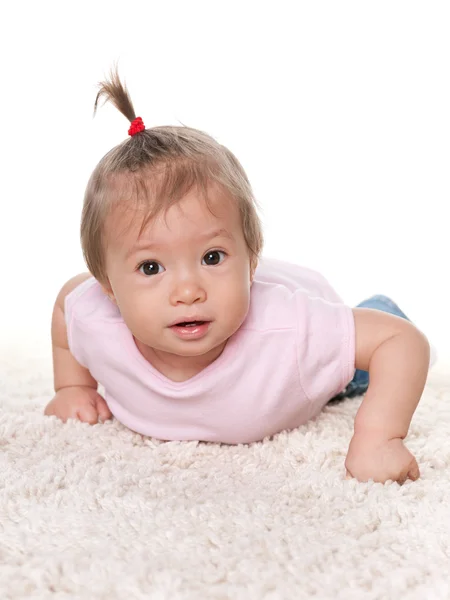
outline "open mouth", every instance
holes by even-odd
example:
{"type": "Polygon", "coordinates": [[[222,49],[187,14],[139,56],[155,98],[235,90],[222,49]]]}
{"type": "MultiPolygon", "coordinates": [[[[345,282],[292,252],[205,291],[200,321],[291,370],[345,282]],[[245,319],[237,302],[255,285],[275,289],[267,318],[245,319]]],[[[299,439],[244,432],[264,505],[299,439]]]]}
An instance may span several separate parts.
{"type": "Polygon", "coordinates": [[[190,322],[181,322],[176,324],[175,326],[178,327],[193,327],[197,326],[202,325],[207,322],[205,321],[194,321],[190,322]]]}
{"type": "Polygon", "coordinates": [[[205,336],[208,332],[210,328],[211,321],[197,320],[199,321],[187,321],[176,323],[171,326],[171,330],[180,338],[186,340],[192,340],[199,339],[205,336]]]}

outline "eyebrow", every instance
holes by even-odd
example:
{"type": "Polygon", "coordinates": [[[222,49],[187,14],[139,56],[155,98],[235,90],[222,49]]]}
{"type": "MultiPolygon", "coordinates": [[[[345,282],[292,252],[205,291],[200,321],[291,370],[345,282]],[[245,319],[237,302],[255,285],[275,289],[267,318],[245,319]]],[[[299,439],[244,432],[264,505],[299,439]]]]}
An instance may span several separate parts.
{"type": "MultiPolygon", "coordinates": [[[[236,238],[227,230],[223,228],[205,232],[197,236],[196,237],[196,241],[206,242],[218,237],[226,237],[232,240],[236,238]]],[[[126,258],[128,258],[132,255],[139,251],[146,250],[155,250],[160,249],[168,245],[164,243],[151,243],[142,241],[136,243],[126,254],[126,258]]]]}

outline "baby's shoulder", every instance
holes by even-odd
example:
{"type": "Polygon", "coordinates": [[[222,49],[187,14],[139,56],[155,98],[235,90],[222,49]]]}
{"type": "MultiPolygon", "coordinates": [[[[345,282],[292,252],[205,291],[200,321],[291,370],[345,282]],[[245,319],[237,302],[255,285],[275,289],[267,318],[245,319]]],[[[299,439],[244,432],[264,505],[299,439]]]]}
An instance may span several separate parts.
{"type": "Polygon", "coordinates": [[[104,291],[99,282],[90,275],[80,280],[66,296],[64,302],[64,307],[67,317],[85,322],[89,322],[91,325],[98,321],[114,321],[121,320],[119,309],[111,300],[104,291]]]}
{"type": "Polygon", "coordinates": [[[295,302],[293,302],[293,292],[287,287],[282,284],[264,281],[255,280],[252,285],[251,289],[249,310],[246,318],[241,328],[266,332],[272,330],[278,330],[295,328],[296,322],[295,302]]]}
{"type": "Polygon", "coordinates": [[[329,282],[324,275],[313,269],[300,265],[274,259],[263,258],[260,262],[255,274],[255,281],[281,285],[291,291],[303,293],[311,297],[318,297],[331,302],[343,302],[340,296],[329,282]]]}
{"type": "Polygon", "coordinates": [[[312,311],[321,309],[322,301],[341,304],[342,300],[323,275],[316,271],[305,267],[273,259],[263,258],[258,266],[252,286],[250,308],[244,327],[262,331],[279,330],[298,327],[299,319],[304,318],[312,311]]]}
{"type": "Polygon", "coordinates": [[[87,272],[78,274],[70,279],[64,283],[57,296],[55,303],[58,306],[64,311],[65,305],[65,300],[68,295],[76,288],[85,281],[92,278],[91,274],[87,272]]]}

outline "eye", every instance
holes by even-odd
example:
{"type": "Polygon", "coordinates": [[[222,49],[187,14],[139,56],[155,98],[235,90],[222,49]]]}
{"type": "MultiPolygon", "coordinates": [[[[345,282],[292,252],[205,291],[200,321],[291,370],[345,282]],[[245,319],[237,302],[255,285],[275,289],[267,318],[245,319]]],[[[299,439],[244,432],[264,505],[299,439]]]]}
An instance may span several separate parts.
{"type": "Polygon", "coordinates": [[[222,254],[223,258],[226,256],[226,253],[222,251],[216,250],[212,250],[214,251],[210,251],[205,254],[202,260],[202,264],[206,264],[208,266],[214,266],[222,262],[223,259],[221,260],[221,256],[222,254]]]}
{"type": "Polygon", "coordinates": [[[146,261],[142,263],[141,263],[138,268],[141,273],[146,276],[150,276],[158,274],[164,271],[165,269],[158,262],[154,261],[146,261]]]}

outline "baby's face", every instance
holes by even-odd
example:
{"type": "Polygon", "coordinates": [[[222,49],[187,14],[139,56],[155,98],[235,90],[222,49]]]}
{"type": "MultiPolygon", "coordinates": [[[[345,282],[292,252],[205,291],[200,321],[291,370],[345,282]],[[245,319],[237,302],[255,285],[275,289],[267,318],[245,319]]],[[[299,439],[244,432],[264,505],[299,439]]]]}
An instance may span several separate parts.
{"type": "Polygon", "coordinates": [[[120,225],[121,215],[113,214],[106,227],[106,266],[109,282],[104,289],[117,304],[125,322],[136,339],[145,347],[157,351],[160,357],[165,354],[187,357],[211,355],[212,361],[221,352],[228,338],[236,332],[246,317],[249,308],[251,279],[250,256],[244,238],[238,209],[232,200],[216,187],[208,192],[213,215],[202,198],[194,188],[178,203],[149,223],[140,236],[141,218],[135,218],[133,224],[124,232],[120,225]]]}

